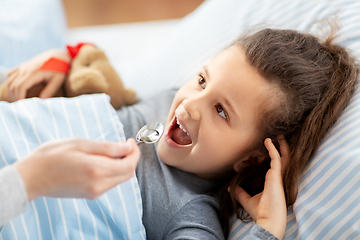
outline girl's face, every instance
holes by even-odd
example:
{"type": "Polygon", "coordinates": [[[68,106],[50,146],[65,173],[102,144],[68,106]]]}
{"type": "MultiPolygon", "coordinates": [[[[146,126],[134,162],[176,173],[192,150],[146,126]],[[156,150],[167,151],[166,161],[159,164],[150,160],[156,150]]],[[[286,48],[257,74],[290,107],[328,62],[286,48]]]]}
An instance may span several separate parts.
{"type": "Polygon", "coordinates": [[[249,150],[258,136],[258,123],[265,106],[268,106],[273,87],[252,67],[247,63],[244,53],[239,47],[233,46],[223,51],[201,70],[200,74],[181,87],[174,98],[170,111],[165,129],[164,135],[160,140],[157,148],[159,156],[163,162],[178,169],[196,174],[205,178],[210,178],[218,176],[234,168],[236,170],[240,163],[250,157],[256,157],[257,153],[249,150]]]}

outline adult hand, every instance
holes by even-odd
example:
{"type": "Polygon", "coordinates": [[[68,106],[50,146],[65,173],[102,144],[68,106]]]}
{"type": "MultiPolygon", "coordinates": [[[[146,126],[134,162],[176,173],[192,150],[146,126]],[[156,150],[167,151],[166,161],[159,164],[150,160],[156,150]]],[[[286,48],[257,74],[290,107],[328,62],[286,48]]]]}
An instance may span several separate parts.
{"type": "Polygon", "coordinates": [[[133,138],[124,143],[106,142],[75,138],[73,139],[57,140],[46,143],[38,148],[28,156],[14,164],[24,180],[28,195],[29,201],[41,196],[83,198],[96,199],[102,194],[120,183],[130,179],[133,175],[140,157],[140,151],[133,138]]]}
{"type": "Polygon", "coordinates": [[[11,70],[6,81],[8,98],[10,102],[16,101],[25,98],[28,90],[37,85],[43,82],[45,86],[38,97],[43,98],[48,98],[53,96],[60,88],[65,80],[66,74],[64,73],[52,71],[43,71],[39,69],[46,61],[53,57],[69,62],[72,60],[66,51],[55,49],[53,49],[40,54],[36,56],[28,61],[23,63],[15,69],[11,70]]]}
{"type": "Polygon", "coordinates": [[[280,146],[281,156],[270,139],[265,139],[265,145],[271,158],[271,167],[268,171],[265,178],[264,191],[252,197],[245,191],[241,187],[237,187],[236,194],[237,199],[247,212],[256,222],[259,225],[266,229],[279,239],[282,239],[286,228],[287,214],[287,210],[285,197],[282,178],[283,169],[285,169],[290,158],[290,152],[289,147],[286,141],[283,137],[279,137],[278,139],[280,146]]]}

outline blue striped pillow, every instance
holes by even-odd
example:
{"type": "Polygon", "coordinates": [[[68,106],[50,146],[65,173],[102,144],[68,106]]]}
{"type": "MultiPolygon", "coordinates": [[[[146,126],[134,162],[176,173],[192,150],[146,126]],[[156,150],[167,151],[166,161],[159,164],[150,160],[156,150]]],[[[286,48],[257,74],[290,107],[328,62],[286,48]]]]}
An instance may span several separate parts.
{"type": "MultiPolygon", "coordinates": [[[[26,212],[0,228],[0,239],[81,239],[85,240],[92,239],[146,239],[145,230],[142,224],[142,204],[140,192],[137,180],[134,175],[130,180],[119,185],[107,192],[96,200],[76,199],[61,199],[45,197],[35,199],[29,205],[26,212]]],[[[122,126],[114,110],[109,102],[109,97],[103,93],[94,95],[85,95],[74,98],[55,98],[44,100],[36,98],[22,100],[12,103],[0,102],[0,167],[10,164],[27,155],[42,143],[54,139],[70,137],[80,137],[100,140],[117,141],[126,141],[122,126]]]]}
{"type": "MultiPolygon", "coordinates": [[[[284,239],[350,239],[359,238],[360,234],[360,120],[360,89],[358,87],[354,97],[348,107],[343,113],[339,120],[324,140],[300,181],[298,197],[294,206],[288,212],[288,221],[284,239]]],[[[246,236],[253,223],[247,224],[233,218],[231,223],[232,227],[231,234],[229,239],[241,239],[246,236]]]]}

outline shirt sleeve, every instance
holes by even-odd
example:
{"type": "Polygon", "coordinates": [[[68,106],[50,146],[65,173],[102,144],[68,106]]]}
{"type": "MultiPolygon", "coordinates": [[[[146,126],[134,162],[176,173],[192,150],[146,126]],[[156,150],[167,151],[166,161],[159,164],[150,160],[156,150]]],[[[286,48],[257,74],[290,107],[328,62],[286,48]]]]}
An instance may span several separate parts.
{"type": "Polygon", "coordinates": [[[163,235],[165,240],[178,240],[183,239],[190,240],[198,240],[202,239],[213,240],[225,240],[223,233],[220,222],[218,218],[218,212],[217,203],[215,203],[215,200],[207,197],[203,197],[191,202],[190,202],[174,215],[167,225],[163,235]]]}
{"type": "Polygon", "coordinates": [[[1,226],[26,210],[28,199],[25,185],[21,176],[17,170],[11,165],[9,165],[0,169],[0,226],[1,226]]]}
{"type": "Polygon", "coordinates": [[[256,224],[251,228],[250,233],[245,239],[248,240],[278,240],[278,238],[273,235],[268,231],[264,228],[259,225],[256,224]]]}

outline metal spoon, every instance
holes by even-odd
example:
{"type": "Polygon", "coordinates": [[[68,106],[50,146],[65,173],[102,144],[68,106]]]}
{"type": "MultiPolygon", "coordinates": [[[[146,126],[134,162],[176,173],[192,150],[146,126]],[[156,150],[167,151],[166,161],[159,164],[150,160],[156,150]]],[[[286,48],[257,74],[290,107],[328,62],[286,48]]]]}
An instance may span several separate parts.
{"type": "Polygon", "coordinates": [[[149,123],[142,127],[138,132],[136,136],[137,144],[139,145],[143,143],[150,144],[157,142],[159,140],[163,133],[164,129],[162,124],[158,122],[151,122],[153,123],[149,123]]]}

